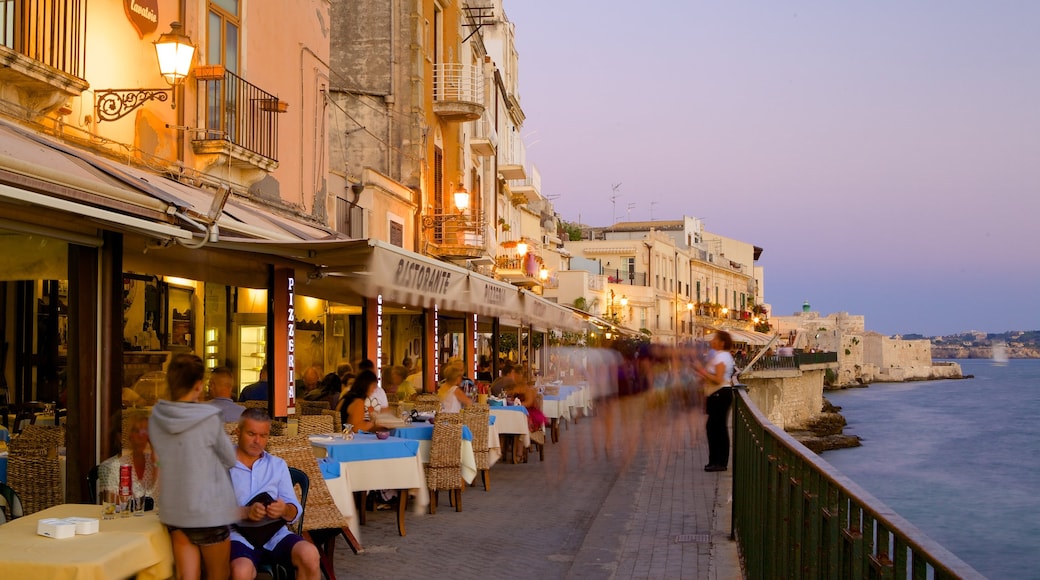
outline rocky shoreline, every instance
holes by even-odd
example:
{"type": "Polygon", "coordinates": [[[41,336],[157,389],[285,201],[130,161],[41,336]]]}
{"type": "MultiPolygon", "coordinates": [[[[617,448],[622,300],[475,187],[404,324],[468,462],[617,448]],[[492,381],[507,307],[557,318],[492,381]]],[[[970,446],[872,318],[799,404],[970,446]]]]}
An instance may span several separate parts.
{"type": "Polygon", "coordinates": [[[820,414],[812,419],[805,429],[787,432],[793,437],[813,452],[819,454],[829,450],[862,446],[859,436],[844,434],[843,430],[847,423],[845,417],[839,413],[842,408],[832,405],[824,396],[823,403],[823,408],[820,414]]]}

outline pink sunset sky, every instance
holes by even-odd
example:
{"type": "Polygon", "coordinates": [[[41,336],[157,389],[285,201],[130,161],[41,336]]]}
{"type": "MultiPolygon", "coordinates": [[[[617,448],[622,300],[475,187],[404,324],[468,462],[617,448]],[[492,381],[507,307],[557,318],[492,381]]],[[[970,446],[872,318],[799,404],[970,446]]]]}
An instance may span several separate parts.
{"type": "Polygon", "coordinates": [[[527,159],[542,173],[542,194],[551,197],[561,219],[603,226],[617,220],[676,219],[684,215],[702,218],[709,231],[762,246],[766,299],[775,314],[792,314],[807,300],[822,314],[840,311],[865,315],[868,331],[936,335],[970,331],[1040,330],[1040,242],[1036,241],[1040,203],[1040,1],[727,2],[506,0],[506,13],[516,26],[527,159]],[[620,195],[611,203],[615,183],[620,195]]]}

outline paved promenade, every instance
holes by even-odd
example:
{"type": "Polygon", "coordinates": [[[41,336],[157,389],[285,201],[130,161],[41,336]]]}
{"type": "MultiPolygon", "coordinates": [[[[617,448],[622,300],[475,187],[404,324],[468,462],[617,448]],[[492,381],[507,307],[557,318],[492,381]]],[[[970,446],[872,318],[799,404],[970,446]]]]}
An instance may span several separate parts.
{"type": "Polygon", "coordinates": [[[408,513],[406,538],[397,535],[394,511],[369,512],[367,524],[360,529],[364,553],[355,556],[341,540],[337,545],[336,570],[339,578],[488,578],[519,579],[740,578],[735,542],[730,541],[730,472],[706,473],[707,450],[703,432],[703,417],[676,411],[647,411],[640,401],[630,401],[568,425],[557,444],[547,443],[544,463],[533,455],[526,464],[496,464],[491,470],[491,491],[485,492],[479,484],[463,493],[462,512],[455,512],[442,491],[436,515],[408,513]]]}

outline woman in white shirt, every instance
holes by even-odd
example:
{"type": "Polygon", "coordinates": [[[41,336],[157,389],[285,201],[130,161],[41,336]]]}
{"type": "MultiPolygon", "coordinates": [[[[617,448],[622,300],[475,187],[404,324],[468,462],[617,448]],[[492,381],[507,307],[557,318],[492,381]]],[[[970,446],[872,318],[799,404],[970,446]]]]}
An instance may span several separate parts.
{"type": "Polygon", "coordinates": [[[459,413],[463,407],[469,407],[472,403],[471,399],[466,395],[460,387],[463,375],[463,369],[461,365],[450,364],[445,366],[442,373],[443,380],[437,394],[441,402],[441,411],[447,413],[459,413]]]}
{"type": "Polygon", "coordinates": [[[726,331],[718,331],[709,343],[713,350],[706,365],[696,364],[695,370],[702,380],[704,393],[706,397],[706,411],[707,415],[706,430],[709,449],[709,462],[704,469],[709,472],[726,471],[730,453],[730,442],[727,421],[732,400],[731,387],[735,364],[731,351],[733,344],[731,336],[726,331]]]}

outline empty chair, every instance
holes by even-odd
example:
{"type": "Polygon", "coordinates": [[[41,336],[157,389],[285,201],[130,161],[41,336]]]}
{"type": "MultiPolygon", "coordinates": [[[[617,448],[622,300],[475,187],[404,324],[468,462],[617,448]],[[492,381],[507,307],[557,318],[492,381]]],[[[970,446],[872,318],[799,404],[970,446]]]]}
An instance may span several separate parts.
{"type": "Polygon", "coordinates": [[[331,409],[330,408],[328,401],[319,401],[297,400],[296,403],[296,407],[299,415],[318,415],[322,414],[322,411],[331,409]]]}
{"type": "Polygon", "coordinates": [[[33,446],[23,442],[16,443],[12,441],[8,461],[8,484],[20,497],[24,514],[28,515],[63,503],[61,488],[59,458],[51,453],[51,449],[43,446],[33,446]]]}
{"type": "Polygon", "coordinates": [[[462,424],[449,421],[435,421],[431,444],[430,461],[426,471],[427,486],[430,491],[430,513],[435,514],[439,490],[449,490],[456,510],[461,512],[461,496],[464,483],[461,470],[461,456],[462,424]]]}
{"type": "Polygon", "coordinates": [[[335,432],[333,419],[330,415],[320,414],[318,415],[302,415],[298,417],[298,435],[327,434],[335,432]]]}
{"type": "Polygon", "coordinates": [[[322,411],[322,415],[325,415],[331,417],[333,421],[334,432],[338,433],[342,431],[343,427],[342,426],[341,416],[340,412],[335,410],[330,409],[326,409],[322,411]]]}
{"type": "Polygon", "coordinates": [[[441,402],[438,396],[435,394],[426,393],[417,395],[415,398],[413,406],[416,411],[422,413],[435,413],[439,411],[441,407],[441,402]]]}
{"type": "Polygon", "coordinates": [[[461,414],[465,425],[471,430],[473,438],[472,444],[475,458],[476,468],[481,474],[485,491],[489,490],[490,468],[491,464],[490,460],[489,435],[489,407],[484,404],[475,404],[463,410],[461,414]]]}

